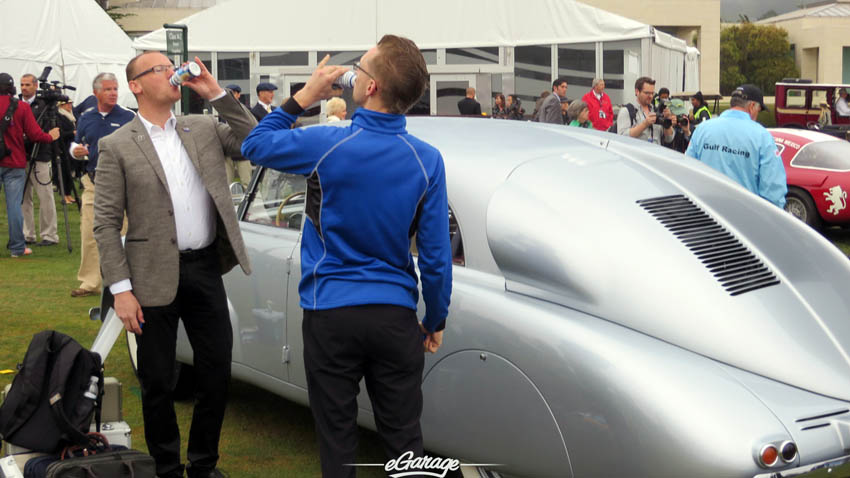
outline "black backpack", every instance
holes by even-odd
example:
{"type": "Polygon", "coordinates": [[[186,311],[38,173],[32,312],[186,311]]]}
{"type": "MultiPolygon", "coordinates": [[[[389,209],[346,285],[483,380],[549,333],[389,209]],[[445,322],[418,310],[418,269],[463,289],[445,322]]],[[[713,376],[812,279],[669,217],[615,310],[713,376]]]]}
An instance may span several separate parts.
{"type": "MultiPolygon", "coordinates": [[[[635,124],[637,111],[633,104],[629,103],[622,105],[628,110],[630,118],[630,125],[633,127],[635,124]]],[[[611,127],[609,127],[608,132],[618,134],[616,117],[611,127]]]]}
{"type": "Polygon", "coordinates": [[[55,331],[43,331],[34,336],[28,348],[24,360],[7,396],[0,409],[0,439],[33,451],[53,453],[65,446],[72,444],[85,447],[89,445],[88,433],[94,414],[99,432],[103,376],[100,355],[85,349],[70,337],[55,331]]]}
{"type": "Polygon", "coordinates": [[[0,160],[10,155],[11,152],[6,145],[4,137],[7,129],[11,123],[13,117],[18,105],[18,99],[13,97],[10,98],[10,103],[2,119],[0,119],[0,160]]]}

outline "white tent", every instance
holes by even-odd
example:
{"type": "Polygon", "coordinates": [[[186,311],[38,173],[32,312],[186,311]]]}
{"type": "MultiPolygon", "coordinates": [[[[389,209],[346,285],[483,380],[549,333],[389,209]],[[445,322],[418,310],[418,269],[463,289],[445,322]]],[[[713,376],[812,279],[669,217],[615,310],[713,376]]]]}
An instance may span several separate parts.
{"type": "Polygon", "coordinates": [[[91,82],[99,72],[111,72],[116,75],[119,85],[119,103],[125,106],[135,106],[135,100],[128,89],[124,73],[125,66],[134,55],[131,40],[98,4],[92,0],[0,0],[0,71],[12,75],[17,85],[22,74],[29,73],[39,76],[46,65],[54,68],[47,80],[57,80],[76,87],[77,91],[67,91],[68,96],[77,103],[92,94],[91,82]]]}
{"type": "MultiPolygon", "coordinates": [[[[567,97],[581,96],[594,77],[604,76],[614,102],[631,101],[634,81],[641,75],[654,76],[674,93],[681,92],[685,84],[700,82],[698,77],[686,80],[685,75],[698,73],[698,69],[686,67],[686,42],[661,32],[648,25],[572,0],[428,0],[375,0],[369,1],[317,0],[227,0],[177,22],[188,26],[188,50],[210,64],[215,75],[225,63],[228,77],[222,83],[237,83],[245,93],[251,94],[259,82],[272,81],[288,96],[292,85],[304,81],[324,51],[336,55],[331,62],[350,63],[388,32],[410,37],[424,51],[430,74],[430,114],[456,113],[454,95],[468,86],[475,87],[486,105],[492,92],[517,93],[526,103],[549,88],[553,79],[564,75],[572,85],[567,97]]],[[[134,40],[135,49],[166,51],[166,32],[162,28],[134,40]]]]}
{"type": "MultiPolygon", "coordinates": [[[[385,33],[396,33],[411,38],[423,49],[529,45],[548,43],[569,43],[647,38],[653,34],[650,26],[571,0],[530,0],[523,2],[512,0],[434,0],[427,2],[412,0],[376,0],[371,2],[332,0],[240,0],[224,2],[179,21],[189,27],[189,49],[195,51],[290,51],[329,50],[367,50],[385,33]],[[262,19],[268,19],[267,25],[262,25],[262,19]]],[[[159,29],[137,39],[133,45],[137,50],[165,50],[165,30],[159,29]]]]}

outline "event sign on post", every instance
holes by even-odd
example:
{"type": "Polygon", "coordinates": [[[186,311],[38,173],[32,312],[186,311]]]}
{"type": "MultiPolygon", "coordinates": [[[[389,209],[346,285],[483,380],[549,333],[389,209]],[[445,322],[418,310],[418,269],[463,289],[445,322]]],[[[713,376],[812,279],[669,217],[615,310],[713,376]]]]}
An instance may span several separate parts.
{"type": "MultiPolygon", "coordinates": [[[[179,56],[180,63],[191,60],[188,57],[188,26],[181,24],[163,24],[166,34],[166,47],[168,56],[179,56]]],[[[189,91],[185,86],[181,86],[182,101],[180,114],[189,114],[189,91]]],[[[176,64],[177,68],[181,64],[176,64]]]]}

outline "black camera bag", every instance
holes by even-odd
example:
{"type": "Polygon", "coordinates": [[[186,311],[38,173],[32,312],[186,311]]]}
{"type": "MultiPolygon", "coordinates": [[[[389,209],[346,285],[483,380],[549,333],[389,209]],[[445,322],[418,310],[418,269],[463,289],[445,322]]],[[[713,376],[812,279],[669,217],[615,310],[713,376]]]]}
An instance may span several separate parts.
{"type": "Polygon", "coordinates": [[[18,99],[10,96],[10,103],[0,123],[0,160],[11,154],[11,150],[6,146],[4,136],[7,129],[11,123],[13,117],[18,105],[18,99]]]}
{"type": "Polygon", "coordinates": [[[33,337],[18,373],[5,400],[0,408],[0,439],[32,451],[52,453],[71,443],[85,447],[89,445],[88,433],[94,414],[99,432],[103,376],[100,356],[85,349],[72,338],[55,331],[43,331],[33,337]],[[98,390],[94,399],[86,397],[91,377],[98,377],[98,390]]]}

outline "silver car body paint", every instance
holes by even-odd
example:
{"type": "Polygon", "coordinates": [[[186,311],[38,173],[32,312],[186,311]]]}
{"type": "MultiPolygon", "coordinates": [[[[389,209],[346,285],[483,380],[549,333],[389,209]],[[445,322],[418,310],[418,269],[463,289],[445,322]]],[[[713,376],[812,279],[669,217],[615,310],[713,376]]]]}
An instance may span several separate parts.
{"type": "MultiPolygon", "coordinates": [[[[531,123],[451,118],[409,118],[408,131],[440,149],[446,162],[449,201],[462,233],[465,266],[455,266],[452,302],[442,349],[426,358],[422,425],[427,450],[471,462],[502,464],[494,469],[511,476],[724,476],[747,477],[783,471],[788,477],[809,465],[850,455],[850,260],[813,230],[699,162],[651,144],[606,133],[531,123]],[[681,197],[712,220],[779,283],[731,296],[691,248],[640,203],[652,198],[681,197]],[[767,443],[779,444],[793,440],[800,452],[791,462],[768,468],[759,467],[756,454],[767,443]]],[[[302,404],[307,404],[297,287],[300,276],[299,231],[241,222],[255,273],[247,277],[237,270],[224,276],[234,329],[233,375],[302,404]]],[[[374,429],[370,403],[361,386],[359,423],[374,429]]],[[[191,350],[181,329],[177,358],[190,364],[191,350]]]]}

